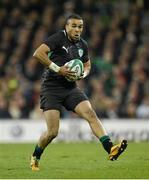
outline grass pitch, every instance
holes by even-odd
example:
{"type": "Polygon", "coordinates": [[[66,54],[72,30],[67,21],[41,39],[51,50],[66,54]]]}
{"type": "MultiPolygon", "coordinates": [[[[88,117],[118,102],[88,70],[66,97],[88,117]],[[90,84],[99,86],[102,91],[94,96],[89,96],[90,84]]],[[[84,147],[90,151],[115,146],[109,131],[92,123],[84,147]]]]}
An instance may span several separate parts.
{"type": "Polygon", "coordinates": [[[93,142],[95,143],[71,143],[67,144],[63,143],[54,143],[48,146],[43,155],[40,165],[41,170],[38,172],[32,172],[29,166],[30,160],[30,155],[34,148],[34,144],[0,144],[0,178],[3,179],[59,179],[123,179],[142,179],[149,178],[149,143],[129,143],[127,150],[121,156],[117,161],[112,162],[107,159],[107,155],[100,144],[93,142]]]}

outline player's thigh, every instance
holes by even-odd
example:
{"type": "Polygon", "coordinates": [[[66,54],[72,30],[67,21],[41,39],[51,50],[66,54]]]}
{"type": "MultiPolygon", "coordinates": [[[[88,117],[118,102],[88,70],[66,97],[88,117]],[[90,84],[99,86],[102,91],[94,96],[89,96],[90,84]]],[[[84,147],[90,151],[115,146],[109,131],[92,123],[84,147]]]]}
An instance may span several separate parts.
{"type": "Polygon", "coordinates": [[[87,99],[86,101],[83,101],[78,104],[75,108],[75,112],[81,117],[89,121],[91,121],[98,118],[97,117],[97,116],[90,103],[87,99]]]}
{"type": "Polygon", "coordinates": [[[51,109],[43,112],[44,114],[44,116],[46,121],[47,127],[47,131],[50,133],[57,135],[59,127],[60,113],[60,111],[58,110],[51,109]]]}
{"type": "Polygon", "coordinates": [[[61,111],[62,105],[63,97],[61,96],[56,92],[54,92],[49,90],[49,92],[42,93],[40,96],[40,108],[44,110],[42,111],[53,110],[53,109],[61,111]]]}
{"type": "Polygon", "coordinates": [[[77,88],[73,88],[75,89],[72,89],[66,97],[64,103],[63,101],[63,105],[66,109],[71,111],[75,111],[75,108],[80,102],[88,100],[88,98],[81,89],[77,88]]]}

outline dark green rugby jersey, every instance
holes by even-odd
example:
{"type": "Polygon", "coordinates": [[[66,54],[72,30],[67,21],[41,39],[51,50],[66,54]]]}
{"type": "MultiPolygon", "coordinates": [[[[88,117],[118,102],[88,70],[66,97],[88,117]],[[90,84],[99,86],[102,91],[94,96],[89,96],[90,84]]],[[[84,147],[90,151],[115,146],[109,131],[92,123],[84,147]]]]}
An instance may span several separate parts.
{"type": "MultiPolygon", "coordinates": [[[[65,30],[62,30],[58,32],[49,37],[44,43],[49,47],[51,51],[49,57],[50,55],[50,59],[59,66],[62,66],[67,62],[73,59],[79,59],[84,63],[88,61],[89,60],[88,53],[88,46],[86,41],[82,38],[81,39],[75,42],[69,40],[67,36],[67,34],[65,30]]],[[[57,88],[62,88],[60,87],[68,88],[72,88],[76,86],[76,83],[74,82],[70,82],[65,79],[65,77],[59,75],[48,68],[45,68],[44,72],[42,76],[42,90],[45,91],[46,89],[57,88]]]]}

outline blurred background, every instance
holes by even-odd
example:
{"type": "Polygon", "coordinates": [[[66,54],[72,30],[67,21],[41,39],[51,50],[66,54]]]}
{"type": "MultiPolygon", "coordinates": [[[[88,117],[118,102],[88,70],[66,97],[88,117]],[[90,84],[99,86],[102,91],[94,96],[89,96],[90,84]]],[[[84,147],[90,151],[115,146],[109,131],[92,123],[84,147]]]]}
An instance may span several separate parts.
{"type": "Polygon", "coordinates": [[[0,163],[0,179],[12,178],[17,179],[62,178],[66,179],[73,178],[85,178],[90,179],[109,178],[118,179],[123,177],[130,179],[133,177],[138,179],[149,178],[149,160],[148,155],[149,143],[149,0],[0,0],[0,163]],[[37,143],[39,137],[46,127],[42,112],[39,107],[40,84],[40,80],[44,67],[32,57],[35,50],[45,39],[57,31],[63,29],[64,25],[65,19],[70,13],[78,13],[84,18],[84,29],[83,36],[89,45],[90,57],[92,64],[92,69],[90,75],[77,83],[85,92],[88,96],[97,114],[101,120],[112,141],[118,141],[125,138],[129,141],[128,149],[120,161],[113,165],[106,161],[105,153],[100,146],[94,146],[93,141],[99,142],[92,133],[87,122],[79,118],[73,113],[63,109],[60,123],[59,136],[53,141],[60,142],[55,146],[50,146],[43,158],[42,167],[43,171],[37,174],[28,171],[29,157],[33,150],[35,144],[25,144],[28,143],[37,143]],[[74,142],[68,146],[64,142],[74,142]]]}
{"type": "MultiPolygon", "coordinates": [[[[78,13],[83,17],[85,25],[83,35],[89,45],[90,56],[92,64],[92,69],[90,75],[85,79],[78,82],[78,84],[85,92],[88,96],[96,112],[100,118],[113,119],[117,119],[121,120],[123,118],[127,119],[138,118],[149,120],[149,0],[70,0],[69,1],[63,0],[0,0],[0,120],[11,119],[42,119],[42,112],[39,107],[40,82],[40,78],[43,71],[43,66],[36,61],[32,56],[36,48],[50,35],[63,28],[66,16],[72,13],[78,13]]],[[[62,113],[62,118],[77,118],[74,114],[64,110],[62,113]]]]}

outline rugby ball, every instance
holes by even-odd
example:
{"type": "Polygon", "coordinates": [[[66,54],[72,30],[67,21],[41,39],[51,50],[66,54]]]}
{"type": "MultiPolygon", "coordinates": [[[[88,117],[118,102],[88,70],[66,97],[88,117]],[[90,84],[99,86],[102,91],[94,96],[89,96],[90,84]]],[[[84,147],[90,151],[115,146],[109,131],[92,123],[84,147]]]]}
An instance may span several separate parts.
{"type": "Polygon", "coordinates": [[[69,69],[69,70],[77,72],[76,73],[76,78],[71,79],[67,78],[65,78],[69,81],[75,81],[81,76],[84,71],[84,66],[81,60],[77,59],[74,59],[70,61],[65,64],[65,67],[66,65],[69,69]]]}

